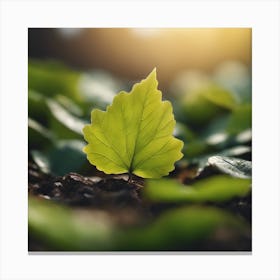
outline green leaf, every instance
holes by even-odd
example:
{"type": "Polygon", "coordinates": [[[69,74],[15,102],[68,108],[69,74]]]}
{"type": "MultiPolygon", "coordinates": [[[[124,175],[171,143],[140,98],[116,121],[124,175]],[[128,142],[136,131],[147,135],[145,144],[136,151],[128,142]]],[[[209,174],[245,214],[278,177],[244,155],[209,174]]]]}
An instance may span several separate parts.
{"type": "Polygon", "coordinates": [[[57,138],[66,139],[72,139],[79,138],[82,134],[82,130],[85,124],[81,119],[75,116],[59,104],[59,103],[52,99],[47,99],[47,104],[50,114],[50,125],[53,132],[59,137],[57,138]]]}
{"type": "Polygon", "coordinates": [[[235,108],[237,103],[231,92],[218,85],[214,83],[210,83],[206,84],[202,84],[200,87],[191,90],[187,93],[182,101],[182,105],[184,109],[187,121],[197,125],[198,124],[206,124],[216,117],[226,112],[230,112],[235,108]]]}
{"type": "Polygon", "coordinates": [[[52,61],[48,61],[30,60],[28,66],[28,88],[40,92],[49,97],[58,94],[62,94],[66,95],[71,98],[77,102],[81,101],[81,97],[79,93],[79,85],[80,73],[76,72],[69,69],[62,64],[57,62],[52,61]]]}
{"type": "Polygon", "coordinates": [[[28,90],[28,116],[40,123],[46,126],[48,125],[48,109],[45,100],[45,96],[38,92],[33,90],[28,90]]]}
{"type": "Polygon", "coordinates": [[[196,139],[196,136],[186,124],[181,123],[177,122],[175,128],[174,132],[174,136],[184,141],[185,142],[189,142],[196,139]]]}
{"type": "Polygon", "coordinates": [[[251,180],[247,179],[232,178],[232,177],[220,175],[205,179],[201,180],[190,186],[183,185],[175,181],[170,179],[152,180],[148,180],[147,185],[144,191],[145,196],[153,201],[166,202],[220,202],[227,201],[237,196],[240,197],[245,196],[249,192],[251,185],[251,180]]]}
{"type": "Polygon", "coordinates": [[[52,132],[33,119],[29,118],[28,119],[28,140],[29,148],[36,148],[40,147],[40,148],[51,145],[52,144],[54,140],[54,136],[52,132]]]}
{"type": "Polygon", "coordinates": [[[74,210],[67,207],[56,204],[50,201],[29,197],[28,202],[28,221],[29,237],[33,237],[45,245],[46,250],[67,251],[109,250],[113,248],[113,237],[115,233],[112,222],[107,215],[96,211],[78,210],[74,210]]]}
{"type": "Polygon", "coordinates": [[[228,126],[227,129],[230,134],[235,135],[245,130],[253,128],[252,127],[252,105],[250,104],[244,104],[239,106],[233,111],[233,112],[229,120],[228,126]]]}
{"type": "Polygon", "coordinates": [[[88,72],[81,75],[81,78],[79,83],[82,96],[84,97],[88,104],[94,104],[97,108],[101,109],[106,108],[107,105],[111,104],[113,99],[117,92],[123,89],[123,84],[113,76],[109,74],[109,72],[97,70],[88,72]]]}
{"type": "Polygon", "coordinates": [[[166,175],[174,169],[174,163],[182,157],[181,150],[183,146],[183,142],[172,136],[175,124],[171,103],[168,101],[162,101],[162,93],[157,88],[156,70],[153,70],[149,76],[144,80],[134,85],[131,92],[129,93],[123,91],[116,95],[111,106],[108,106],[105,112],[97,109],[93,110],[91,116],[92,124],[85,126],[83,130],[85,139],[89,143],[84,149],[89,161],[99,169],[107,174],[120,174],[129,172],[144,178],[158,178],[166,175]]]}
{"type": "Polygon", "coordinates": [[[214,79],[220,84],[232,92],[239,102],[244,103],[250,102],[252,97],[252,81],[251,72],[249,68],[244,64],[238,61],[227,61],[219,65],[214,72],[214,79]]]}
{"type": "Polygon", "coordinates": [[[143,228],[129,230],[122,237],[120,241],[119,250],[136,251],[165,251],[169,250],[176,251],[201,250],[208,250],[206,244],[212,246],[213,250],[217,250],[217,245],[222,245],[225,250],[236,250],[236,245],[241,250],[248,250],[250,245],[241,244],[235,245],[233,241],[237,238],[237,240],[250,234],[250,230],[247,224],[240,218],[218,208],[201,206],[192,206],[188,207],[177,208],[164,212],[154,223],[143,228]],[[220,238],[213,244],[209,242],[216,232],[220,231],[231,234],[223,235],[225,239],[220,238]],[[203,243],[203,240],[208,240],[208,243],[203,243]]]}
{"type": "Polygon", "coordinates": [[[208,153],[208,147],[206,143],[198,139],[199,140],[196,140],[189,142],[186,146],[184,150],[185,157],[189,159],[192,158],[194,158],[201,155],[206,153],[207,151],[208,153]]]}
{"type": "Polygon", "coordinates": [[[239,145],[228,149],[224,150],[219,154],[222,156],[232,157],[236,157],[243,158],[245,156],[249,157],[247,156],[252,153],[250,152],[252,151],[251,147],[243,145],[239,145]]]}
{"type": "Polygon", "coordinates": [[[220,107],[231,110],[236,106],[236,101],[232,94],[231,93],[225,89],[219,86],[214,84],[215,85],[209,86],[209,88],[203,92],[203,97],[210,102],[220,107]]]}
{"type": "Polygon", "coordinates": [[[215,241],[212,245],[214,250],[217,250],[217,245],[223,245],[223,249],[236,250],[236,246],[242,250],[246,249],[247,246],[233,242],[250,235],[250,227],[240,218],[224,211],[218,208],[201,206],[194,206],[178,208],[164,212],[161,216],[152,223],[147,223],[144,227],[128,228],[120,228],[116,226],[111,216],[104,211],[96,210],[75,209],[60,205],[48,200],[29,197],[28,221],[29,239],[34,239],[42,245],[45,251],[127,251],[186,250],[209,249],[209,240],[216,233],[231,233],[215,241]],[[202,242],[208,240],[207,244],[202,242]]]}
{"type": "Polygon", "coordinates": [[[31,153],[32,157],[34,161],[38,166],[43,173],[50,173],[50,163],[48,158],[45,154],[40,151],[36,150],[32,150],[31,153]]]}
{"type": "Polygon", "coordinates": [[[56,143],[44,152],[37,150],[32,150],[31,153],[33,159],[43,172],[47,173],[51,173],[55,175],[62,176],[70,172],[81,172],[82,169],[86,162],[86,160],[82,151],[82,147],[84,146],[84,142],[79,140],[62,140],[54,142],[56,143]]]}
{"type": "Polygon", "coordinates": [[[235,140],[238,143],[247,143],[252,141],[252,132],[251,128],[249,129],[247,129],[236,135],[235,140]]]}
{"type": "Polygon", "coordinates": [[[208,159],[208,161],[209,165],[219,171],[234,177],[241,178],[251,178],[252,169],[252,165],[251,161],[248,161],[241,159],[231,157],[219,156],[213,156],[208,159]]]}
{"type": "Polygon", "coordinates": [[[50,168],[53,174],[57,175],[62,176],[70,172],[80,172],[83,166],[87,162],[82,152],[82,148],[84,145],[84,141],[74,140],[62,140],[57,142],[55,146],[49,151],[48,157],[50,164],[50,168]]]}
{"type": "Polygon", "coordinates": [[[83,115],[83,112],[80,106],[79,106],[69,98],[67,96],[58,94],[59,95],[56,95],[54,99],[61,105],[66,109],[72,114],[75,116],[80,117],[84,116],[83,115]]]}

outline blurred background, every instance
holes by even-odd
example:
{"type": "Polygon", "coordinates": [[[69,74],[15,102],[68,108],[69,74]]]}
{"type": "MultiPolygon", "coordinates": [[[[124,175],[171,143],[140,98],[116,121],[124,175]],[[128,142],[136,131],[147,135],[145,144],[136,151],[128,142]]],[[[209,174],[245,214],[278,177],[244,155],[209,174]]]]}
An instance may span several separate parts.
{"type": "Polygon", "coordinates": [[[29,250],[90,251],[103,250],[251,250],[251,199],[250,192],[252,132],[251,28],[182,28],[178,29],[106,28],[79,29],[71,28],[31,28],[28,32],[28,132],[29,218],[29,250]],[[163,98],[171,101],[176,121],[174,135],[184,141],[183,158],[176,163],[175,170],[168,176],[183,184],[169,188],[165,179],[158,180],[155,186],[141,188],[141,199],[136,199],[135,190],[124,185],[124,190],[118,184],[111,189],[98,188],[98,184],[110,179],[88,162],[82,149],[85,145],[82,128],[90,122],[90,113],[94,108],[105,109],[120,90],[130,91],[133,84],[145,78],[155,67],[163,98]],[[193,183],[202,188],[198,203],[183,194],[193,183]],[[91,186],[84,176],[91,179],[91,186]],[[209,157],[213,168],[209,167],[209,157]]]}
{"type": "Polygon", "coordinates": [[[106,28],[82,29],[63,28],[59,29],[29,29],[29,57],[46,59],[53,58],[64,62],[68,65],[80,69],[102,69],[108,71],[114,75],[131,80],[141,79],[157,66],[159,83],[162,88],[166,89],[181,72],[192,69],[196,69],[210,73],[225,61],[238,61],[250,68],[251,64],[251,29],[241,28],[216,28],[174,29],[106,28]]]}
{"type": "Polygon", "coordinates": [[[175,134],[185,142],[184,155],[188,162],[198,162],[212,153],[216,153],[236,145],[242,148],[236,151],[248,152],[250,147],[242,145],[250,140],[251,118],[251,29],[245,28],[182,28],[178,29],[106,28],[81,29],[77,28],[31,28],[28,35],[29,63],[28,73],[29,93],[29,157],[45,170],[61,176],[70,171],[86,173],[93,168],[87,164],[85,157],[81,150],[84,144],[81,130],[84,124],[90,122],[90,113],[93,108],[105,109],[120,90],[130,90],[134,83],[144,78],[156,67],[159,85],[164,97],[172,102],[177,123],[175,134]],[[67,159],[68,165],[62,164],[67,159]],[[243,136],[237,136],[244,131],[243,136]]]}

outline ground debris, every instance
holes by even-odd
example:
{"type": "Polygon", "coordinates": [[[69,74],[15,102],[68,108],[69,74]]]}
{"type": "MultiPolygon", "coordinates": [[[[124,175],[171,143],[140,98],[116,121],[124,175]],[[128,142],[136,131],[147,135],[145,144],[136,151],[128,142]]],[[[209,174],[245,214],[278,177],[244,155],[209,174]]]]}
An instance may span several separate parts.
{"type": "Polygon", "coordinates": [[[135,181],[135,180],[129,183],[121,177],[119,178],[115,176],[111,178],[96,178],[92,179],[76,173],[70,173],[63,176],[56,176],[42,173],[35,164],[29,164],[29,175],[28,186],[29,194],[52,200],[74,206],[89,206],[101,208],[121,208],[130,206],[137,207],[141,205],[141,199],[139,193],[141,182],[135,181]]]}

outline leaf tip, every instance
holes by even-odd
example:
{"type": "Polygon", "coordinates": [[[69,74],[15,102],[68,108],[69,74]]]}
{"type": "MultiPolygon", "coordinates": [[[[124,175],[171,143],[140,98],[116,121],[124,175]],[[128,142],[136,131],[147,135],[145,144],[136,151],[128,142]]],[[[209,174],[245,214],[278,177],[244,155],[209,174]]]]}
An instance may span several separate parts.
{"type": "Polygon", "coordinates": [[[155,66],[152,71],[150,73],[147,78],[154,78],[156,81],[157,77],[157,69],[155,66]]]}

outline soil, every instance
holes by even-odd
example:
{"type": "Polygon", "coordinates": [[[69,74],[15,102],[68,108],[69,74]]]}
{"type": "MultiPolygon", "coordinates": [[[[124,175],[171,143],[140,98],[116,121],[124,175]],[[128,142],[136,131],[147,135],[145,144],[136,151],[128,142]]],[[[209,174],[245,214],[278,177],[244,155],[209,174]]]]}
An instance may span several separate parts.
{"type": "Polygon", "coordinates": [[[139,179],[129,182],[121,176],[108,177],[104,178],[98,177],[86,177],[76,173],[70,173],[62,177],[42,173],[36,165],[32,163],[33,164],[29,164],[29,183],[28,188],[29,194],[41,197],[69,205],[74,206],[85,207],[106,208],[127,207],[131,206],[140,208],[141,204],[140,190],[143,186],[143,182],[139,179]]]}
{"type": "MultiPolygon", "coordinates": [[[[178,203],[168,203],[163,204],[159,203],[151,203],[143,199],[141,190],[144,186],[144,180],[134,175],[130,181],[127,175],[101,177],[98,172],[92,176],[85,176],[75,173],[70,173],[61,177],[43,173],[35,163],[29,161],[28,172],[28,189],[29,195],[34,196],[64,204],[74,208],[99,209],[107,211],[120,226],[128,226],[146,223],[157,217],[163,212],[174,207],[178,207],[178,203]]],[[[200,251],[205,251],[209,250],[220,251],[228,250],[228,243],[233,244],[230,249],[234,251],[251,251],[251,236],[241,237],[235,234],[216,232],[209,240],[196,246],[195,250],[200,251]],[[221,236],[226,237],[226,240],[222,240],[221,236]]],[[[251,225],[251,194],[243,198],[234,199],[226,203],[214,204],[214,205],[240,216],[251,225]]],[[[194,167],[191,168],[177,169],[170,175],[181,181],[190,183],[196,180],[194,167]]],[[[29,236],[29,251],[40,251],[44,249],[39,241],[29,236]]]]}

